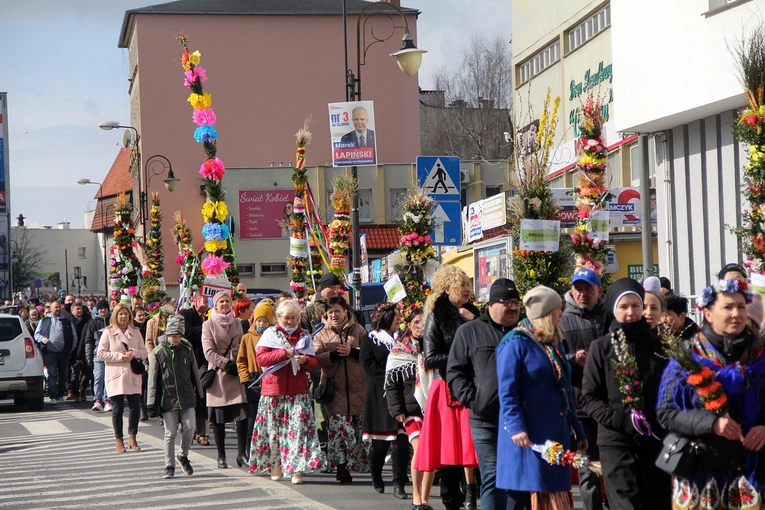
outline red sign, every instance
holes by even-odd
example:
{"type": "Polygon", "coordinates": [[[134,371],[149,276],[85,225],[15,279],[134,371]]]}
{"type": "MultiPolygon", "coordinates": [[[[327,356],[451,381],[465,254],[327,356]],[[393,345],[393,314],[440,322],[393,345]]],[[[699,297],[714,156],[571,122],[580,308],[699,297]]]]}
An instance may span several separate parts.
{"type": "Polygon", "coordinates": [[[240,239],[270,239],[289,238],[290,234],[289,228],[292,221],[294,193],[293,189],[285,190],[263,190],[239,191],[239,201],[240,239]]]}

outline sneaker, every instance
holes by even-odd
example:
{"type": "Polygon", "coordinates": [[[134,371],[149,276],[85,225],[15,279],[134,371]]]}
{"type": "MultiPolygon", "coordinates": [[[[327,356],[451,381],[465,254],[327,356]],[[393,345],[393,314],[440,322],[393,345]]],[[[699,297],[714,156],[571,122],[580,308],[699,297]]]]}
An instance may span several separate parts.
{"type": "Polygon", "coordinates": [[[104,407],[101,401],[100,400],[96,400],[93,405],[91,410],[99,412],[104,411],[104,407]]]}
{"type": "Polygon", "coordinates": [[[113,406],[111,402],[108,400],[107,400],[104,406],[104,411],[109,412],[113,410],[113,406]]]}
{"type": "Polygon", "coordinates": [[[51,407],[52,406],[56,406],[58,404],[58,400],[55,398],[51,397],[50,400],[51,407]]]}
{"type": "Polygon", "coordinates": [[[171,466],[167,466],[164,470],[164,473],[163,478],[166,479],[174,478],[174,476],[175,468],[171,466]]]}
{"type": "Polygon", "coordinates": [[[180,464],[183,471],[189,476],[193,474],[193,469],[187,457],[177,453],[176,458],[180,464]]]}
{"type": "Polygon", "coordinates": [[[291,479],[291,483],[296,485],[301,484],[303,483],[302,474],[298,473],[294,473],[291,479]]]}

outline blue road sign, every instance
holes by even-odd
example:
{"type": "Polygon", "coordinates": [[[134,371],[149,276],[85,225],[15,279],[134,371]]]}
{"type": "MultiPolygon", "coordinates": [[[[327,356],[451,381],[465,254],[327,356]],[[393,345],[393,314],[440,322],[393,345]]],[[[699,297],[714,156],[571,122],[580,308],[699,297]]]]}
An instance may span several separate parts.
{"type": "Polygon", "coordinates": [[[432,214],[435,224],[435,229],[430,235],[436,245],[454,246],[462,244],[462,232],[461,203],[454,201],[437,201],[436,206],[432,214]]]}
{"type": "Polygon", "coordinates": [[[459,201],[461,192],[460,183],[460,158],[451,156],[417,156],[417,174],[419,186],[423,188],[428,195],[437,200],[442,201],[459,201]]]}

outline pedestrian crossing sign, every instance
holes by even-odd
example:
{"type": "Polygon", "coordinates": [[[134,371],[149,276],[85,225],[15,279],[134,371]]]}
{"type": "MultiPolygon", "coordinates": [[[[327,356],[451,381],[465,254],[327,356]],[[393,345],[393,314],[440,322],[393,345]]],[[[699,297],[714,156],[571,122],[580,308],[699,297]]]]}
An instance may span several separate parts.
{"type": "Polygon", "coordinates": [[[460,179],[460,158],[451,156],[417,156],[417,173],[419,186],[422,187],[427,195],[439,201],[447,200],[452,201],[459,201],[461,196],[460,179]]]}

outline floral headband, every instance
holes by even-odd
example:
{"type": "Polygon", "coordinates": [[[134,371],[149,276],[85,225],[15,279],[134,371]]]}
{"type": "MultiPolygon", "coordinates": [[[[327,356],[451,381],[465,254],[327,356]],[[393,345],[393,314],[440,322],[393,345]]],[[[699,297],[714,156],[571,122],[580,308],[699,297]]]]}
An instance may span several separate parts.
{"type": "Polygon", "coordinates": [[[391,311],[395,311],[398,307],[397,303],[389,302],[385,302],[378,305],[374,313],[374,318],[384,313],[391,311]]]}
{"type": "Polygon", "coordinates": [[[753,295],[750,289],[750,285],[745,280],[720,280],[711,286],[707,287],[702,291],[701,295],[696,304],[697,308],[701,310],[705,308],[714,301],[716,294],[721,293],[734,294],[732,293],[740,292],[744,295],[746,304],[752,303],[753,295]]]}

